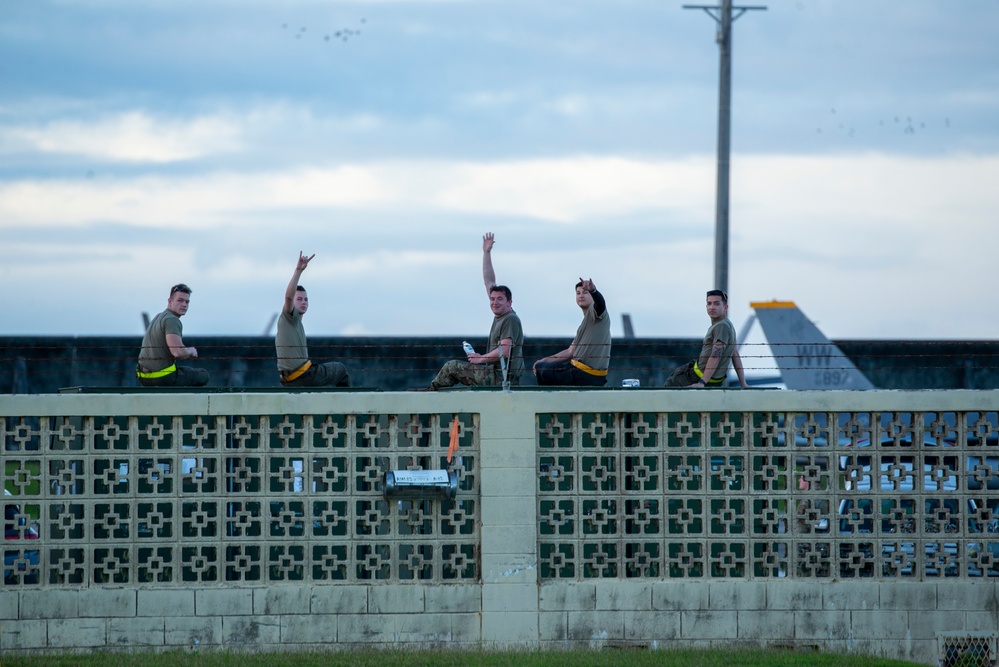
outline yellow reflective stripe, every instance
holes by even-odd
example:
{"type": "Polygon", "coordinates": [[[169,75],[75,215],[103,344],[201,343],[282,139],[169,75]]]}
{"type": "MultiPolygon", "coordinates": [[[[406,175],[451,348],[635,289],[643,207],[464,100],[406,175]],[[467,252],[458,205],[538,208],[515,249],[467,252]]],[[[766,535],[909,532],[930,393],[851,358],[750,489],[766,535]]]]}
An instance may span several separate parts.
{"type": "MultiPolygon", "coordinates": [[[[699,367],[695,360],[693,367],[693,369],[696,375],[703,380],[703,371],[699,367]]],[[[710,379],[706,381],[706,384],[719,384],[723,382],[725,378],[720,378],[718,379],[710,379]]]]}
{"type": "Polygon", "coordinates": [[[171,364],[171,365],[159,371],[148,372],[140,371],[137,366],[136,374],[137,372],[137,377],[145,379],[153,379],[163,377],[176,371],[177,369],[175,364],[171,364]]]}
{"type": "Polygon", "coordinates": [[[309,360],[297,369],[282,377],[282,381],[287,382],[291,382],[298,378],[308,370],[312,365],[311,361],[309,360]]]}
{"type": "Polygon", "coordinates": [[[792,301],[781,301],[773,300],[775,301],[763,302],[751,302],[750,307],[754,309],[764,309],[771,308],[776,309],[793,308],[797,308],[796,304],[792,301]]]}
{"type": "Polygon", "coordinates": [[[608,371],[595,369],[579,361],[572,359],[570,362],[572,366],[588,374],[601,377],[606,376],[608,371]]]}

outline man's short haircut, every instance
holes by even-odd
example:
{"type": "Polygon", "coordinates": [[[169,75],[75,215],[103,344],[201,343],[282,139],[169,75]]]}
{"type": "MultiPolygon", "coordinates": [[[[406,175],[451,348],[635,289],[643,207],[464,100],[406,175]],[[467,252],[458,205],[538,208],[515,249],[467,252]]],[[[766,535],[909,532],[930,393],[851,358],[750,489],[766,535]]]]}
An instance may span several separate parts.
{"type": "Polygon", "coordinates": [[[300,291],[304,292],[307,290],[301,285],[297,285],[296,287],[296,291],[300,291]]]}
{"type": "Polygon", "coordinates": [[[716,296],[720,296],[724,304],[727,304],[728,299],[727,295],[724,291],[717,289],[713,289],[715,290],[710,290],[706,293],[706,297],[716,296]]]}
{"type": "Polygon", "coordinates": [[[506,297],[508,301],[512,301],[512,294],[511,290],[507,287],[502,285],[494,285],[490,288],[489,293],[491,294],[494,292],[502,292],[506,297]]]}
{"type": "Polygon", "coordinates": [[[171,298],[176,292],[182,292],[189,295],[193,292],[190,287],[183,283],[180,283],[171,287],[170,294],[171,298]]]}
{"type": "Polygon", "coordinates": [[[583,286],[583,281],[580,281],[576,283],[575,288],[578,288],[583,286]]]}

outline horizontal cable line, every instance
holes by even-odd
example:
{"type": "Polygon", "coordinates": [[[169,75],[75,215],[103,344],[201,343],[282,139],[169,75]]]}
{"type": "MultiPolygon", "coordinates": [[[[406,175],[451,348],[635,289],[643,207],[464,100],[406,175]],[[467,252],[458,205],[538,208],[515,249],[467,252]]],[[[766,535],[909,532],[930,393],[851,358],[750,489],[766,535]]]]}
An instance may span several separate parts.
{"type": "MultiPolygon", "coordinates": [[[[66,357],[40,356],[0,357],[0,362],[14,362],[14,361],[67,364],[93,362],[137,362],[138,355],[119,356],[74,356],[66,357]]],[[[349,349],[342,354],[309,355],[314,362],[319,359],[338,360],[347,359],[360,361],[374,359],[386,361],[391,360],[429,360],[428,355],[408,355],[388,354],[373,356],[352,354],[349,349]]],[[[202,354],[195,359],[182,359],[180,363],[197,363],[201,361],[223,361],[238,360],[258,362],[277,361],[276,355],[237,355],[225,356],[202,354]]],[[[796,359],[805,361],[824,362],[844,360],[844,356],[834,355],[741,355],[742,360],[796,359]]],[[[649,355],[627,354],[611,354],[612,366],[614,360],[677,360],[690,361],[692,354],[665,354],[649,355]]],[[[943,355],[857,355],[856,359],[875,360],[883,362],[900,359],[938,358],[943,355]]],[[[804,368],[804,370],[839,370],[850,369],[849,365],[834,365],[816,363],[813,368],[804,368]]],[[[465,356],[459,351],[452,355],[443,354],[432,357],[438,360],[459,359],[465,356]]],[[[999,355],[962,355],[962,359],[974,360],[989,359],[999,355]]],[[[911,368],[954,368],[950,363],[942,365],[918,365],[911,368]]],[[[525,363],[535,358],[542,358],[537,355],[524,354],[525,363]]],[[[864,368],[893,368],[887,365],[870,366],[864,368]]],[[[203,347],[199,350],[209,350],[214,348],[203,347]]],[[[996,366],[984,366],[991,369],[996,366]]]]}
{"type": "MultiPolygon", "coordinates": [[[[319,338],[309,340],[309,346],[361,349],[437,349],[453,344],[448,342],[441,342],[422,344],[363,344],[351,342],[329,343],[319,338]]],[[[118,344],[88,345],[67,344],[59,345],[25,345],[8,347],[50,351],[72,349],[78,350],[127,349],[142,350],[144,346],[122,343],[118,344]]],[[[834,344],[805,342],[788,342],[784,343],[743,343],[739,345],[740,350],[747,348],[767,348],[776,349],[805,347],[815,349],[828,348],[832,350],[838,349],[834,344]]],[[[700,347],[700,342],[659,341],[646,343],[627,339],[614,341],[611,346],[645,348],[680,347],[700,347]]],[[[226,345],[215,343],[198,343],[197,339],[193,337],[184,342],[194,342],[195,346],[216,349],[290,349],[296,346],[277,346],[272,343],[264,344],[249,343],[226,345]]],[[[526,349],[551,348],[564,348],[571,340],[543,342],[526,342],[521,346],[526,349]]],[[[946,342],[934,341],[928,344],[938,347],[942,345],[980,346],[997,347],[992,341],[972,342],[946,342]]],[[[927,344],[908,341],[890,341],[892,347],[908,347],[927,344]]],[[[599,347],[602,345],[581,343],[576,347],[599,347]]],[[[999,352],[982,352],[989,356],[999,356],[999,352]]],[[[479,339],[470,339],[473,344],[485,342],[479,339]]],[[[454,344],[457,349],[461,348],[460,343],[454,344]]]]}
{"type": "MultiPolygon", "coordinates": [[[[92,376],[129,374],[134,372],[130,369],[39,369],[29,368],[22,372],[30,376],[50,376],[71,373],[82,373],[92,376]]],[[[436,374],[440,369],[440,365],[420,368],[406,367],[379,368],[361,364],[354,366],[347,364],[347,371],[363,371],[367,373],[421,373],[436,374]]],[[[744,371],[762,371],[777,374],[781,372],[786,374],[842,371],[853,370],[845,367],[804,368],[780,370],[769,366],[744,366],[744,371]]],[[[238,369],[226,368],[220,369],[208,368],[209,372],[218,373],[236,372],[251,375],[278,375],[278,369],[268,369],[248,368],[238,369]]],[[[609,371],[632,371],[644,373],[666,370],[673,370],[674,366],[626,366],[612,365],[609,371]]],[[[953,366],[921,366],[919,367],[909,367],[908,370],[952,370],[953,366]]],[[[873,370],[899,370],[892,367],[865,367],[864,371],[873,370]]],[[[197,368],[204,368],[205,364],[199,364],[196,359],[190,367],[183,363],[184,367],[197,368]]],[[[976,370],[989,370],[997,367],[976,367],[976,370]]],[[[532,373],[530,366],[525,368],[525,374],[532,373]]]]}

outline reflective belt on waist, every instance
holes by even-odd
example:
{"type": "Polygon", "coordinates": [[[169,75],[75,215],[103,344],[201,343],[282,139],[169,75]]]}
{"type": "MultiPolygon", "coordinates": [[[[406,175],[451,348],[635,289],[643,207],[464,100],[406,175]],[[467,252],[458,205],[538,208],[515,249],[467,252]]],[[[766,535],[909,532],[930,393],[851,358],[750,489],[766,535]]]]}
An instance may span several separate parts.
{"type": "Polygon", "coordinates": [[[296,380],[308,370],[312,365],[311,361],[308,360],[298,368],[282,376],[282,382],[290,382],[296,380]]]}
{"type": "MultiPolygon", "coordinates": [[[[696,375],[703,380],[703,371],[699,367],[695,360],[693,367],[693,369],[696,375]]],[[[725,378],[721,378],[717,379],[710,379],[704,382],[707,384],[721,384],[725,378]]]]}
{"type": "Polygon", "coordinates": [[[570,362],[572,366],[590,375],[602,377],[606,376],[608,372],[607,370],[601,370],[595,369],[579,361],[572,359],[570,362]]]}
{"type": "Polygon", "coordinates": [[[171,364],[171,365],[159,371],[147,372],[141,371],[138,366],[136,372],[138,378],[149,379],[153,379],[163,377],[176,371],[177,369],[176,364],[171,364]]]}

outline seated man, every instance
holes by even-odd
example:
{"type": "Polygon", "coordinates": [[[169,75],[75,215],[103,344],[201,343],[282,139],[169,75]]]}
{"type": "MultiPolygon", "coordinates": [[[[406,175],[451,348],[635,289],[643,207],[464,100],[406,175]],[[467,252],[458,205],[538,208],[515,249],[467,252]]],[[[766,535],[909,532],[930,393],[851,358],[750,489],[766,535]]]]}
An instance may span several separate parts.
{"type": "Polygon", "coordinates": [[[175,360],[196,359],[198,355],[196,348],[185,346],[182,337],[182,326],[180,319],[188,311],[192,290],[186,285],[182,283],[171,287],[167,308],[156,316],[149,324],[144,335],[137,365],[137,376],[139,383],[143,386],[174,387],[206,385],[210,377],[206,370],[177,366],[175,360]]]}
{"type": "Polygon", "coordinates": [[[307,292],[299,283],[301,275],[315,255],[305,257],[301,251],[296,268],[286,290],[284,304],[278,321],[275,342],[277,361],[282,386],[292,386],[309,387],[334,385],[344,387],[350,386],[349,376],[344,365],[339,362],[329,362],[321,364],[315,364],[309,359],[306,336],[302,320],[308,309],[309,303],[307,292]]]}
{"type": "Polygon", "coordinates": [[[610,321],[603,296],[595,287],[591,279],[581,279],[575,286],[576,303],[583,311],[583,319],[577,330],[575,338],[567,349],[537,361],[533,367],[539,385],[601,386],[605,384],[610,355],[611,343],[610,321]]]}
{"type": "Polygon", "coordinates": [[[721,387],[725,381],[730,363],[734,367],[741,387],[747,388],[742,362],[738,350],[735,328],[727,317],[728,309],[727,296],[723,290],[709,290],[706,295],[706,310],[712,323],[703,340],[702,349],[698,359],[674,370],[663,386],[669,387],[714,388],[721,387]]]}
{"type": "Polygon", "coordinates": [[[491,250],[494,244],[494,235],[488,232],[483,238],[483,278],[494,317],[489,335],[487,352],[483,354],[472,352],[467,354],[467,361],[453,360],[447,362],[432,382],[430,389],[435,390],[459,384],[471,386],[497,386],[502,384],[504,379],[500,357],[504,357],[506,361],[508,382],[517,385],[524,369],[523,352],[523,332],[519,317],[512,308],[512,293],[508,287],[496,284],[491,259],[491,250]]]}

